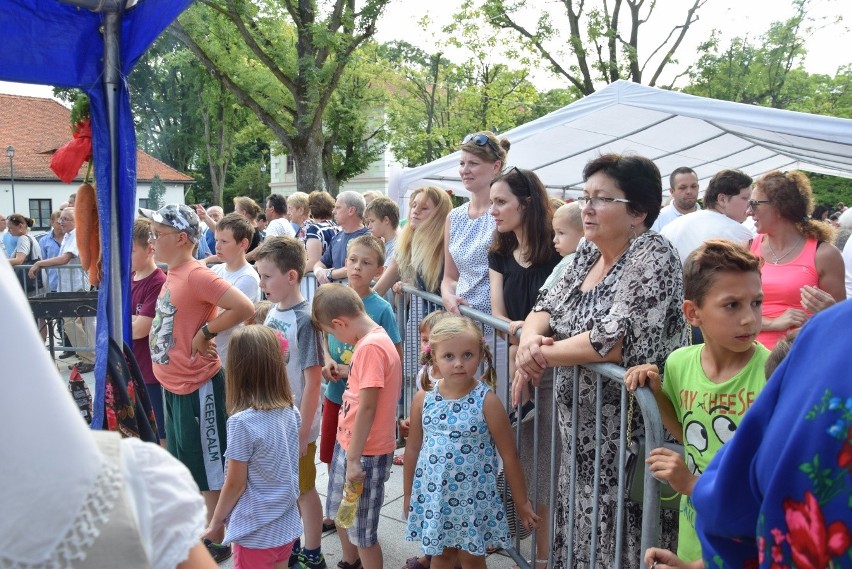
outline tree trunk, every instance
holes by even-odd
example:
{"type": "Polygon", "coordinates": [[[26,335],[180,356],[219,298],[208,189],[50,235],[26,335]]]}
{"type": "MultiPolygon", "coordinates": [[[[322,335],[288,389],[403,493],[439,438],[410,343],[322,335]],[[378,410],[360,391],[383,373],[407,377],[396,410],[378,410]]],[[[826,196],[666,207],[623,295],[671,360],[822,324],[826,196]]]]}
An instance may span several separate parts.
{"type": "Polygon", "coordinates": [[[295,168],[297,190],[302,192],[309,193],[315,190],[326,190],[326,184],[323,169],[323,137],[321,131],[317,133],[300,134],[293,139],[292,149],[295,168]]]}

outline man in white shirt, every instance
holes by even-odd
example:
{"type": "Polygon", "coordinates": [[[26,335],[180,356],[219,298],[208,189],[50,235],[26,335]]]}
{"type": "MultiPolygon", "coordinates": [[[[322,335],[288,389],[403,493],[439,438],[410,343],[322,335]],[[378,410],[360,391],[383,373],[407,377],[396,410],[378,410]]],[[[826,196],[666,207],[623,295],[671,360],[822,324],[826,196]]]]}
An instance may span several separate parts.
{"type": "Polygon", "coordinates": [[[753,235],[742,223],[747,217],[746,211],[751,194],[752,178],[737,170],[722,170],[713,176],[704,195],[706,209],[686,216],[681,216],[672,221],[662,229],[661,234],[670,240],[677,250],[682,262],[694,250],[707,240],[716,238],[730,240],[747,246],[753,235]]]}
{"type": "Polygon", "coordinates": [[[285,197],[279,194],[272,194],[267,198],[265,212],[267,220],[266,237],[279,236],[295,237],[295,232],[292,225],[286,216],[287,212],[287,202],[285,197]]]}
{"type": "MultiPolygon", "coordinates": [[[[80,265],[79,252],[76,239],[74,207],[65,207],[59,217],[59,222],[65,233],[58,256],[48,259],[39,260],[33,265],[29,272],[31,279],[42,268],[64,265],[80,265]]],[[[72,317],[63,319],[63,326],[66,334],[74,347],[92,347],[95,342],[94,319],[90,317],[72,317]]],[[[88,291],[90,287],[88,280],[81,267],[69,267],[58,270],[57,292],[73,292],[88,291]]],[[[80,373],[87,373],[93,371],[95,358],[94,351],[87,350],[75,352],[81,363],[77,366],[80,373]]],[[[67,348],[60,357],[64,360],[73,354],[67,348]]]]}
{"type": "Polygon", "coordinates": [[[689,167],[681,167],[674,170],[670,176],[670,187],[671,201],[666,207],[662,208],[658,217],[653,225],[652,230],[659,232],[669,223],[683,215],[695,212],[700,210],[697,201],[699,189],[697,174],[689,167]]]}

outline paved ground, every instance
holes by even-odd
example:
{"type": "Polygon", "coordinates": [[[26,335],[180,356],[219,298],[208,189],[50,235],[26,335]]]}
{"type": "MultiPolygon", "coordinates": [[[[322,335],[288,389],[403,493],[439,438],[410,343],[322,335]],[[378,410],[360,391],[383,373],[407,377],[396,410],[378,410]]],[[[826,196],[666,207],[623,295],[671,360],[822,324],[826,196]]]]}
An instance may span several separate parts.
{"type": "MultiPolygon", "coordinates": [[[[406,559],[419,554],[419,544],[405,541],[404,536],[405,523],[402,517],[403,485],[402,478],[402,466],[393,466],[386,487],[386,495],[379,527],[379,536],[383,549],[385,565],[386,569],[402,569],[405,565],[406,559]]],[[[340,560],[340,544],[335,532],[327,532],[322,539],[322,548],[329,568],[334,569],[340,560]]],[[[487,567],[497,569],[508,569],[516,565],[506,552],[498,552],[488,556],[487,567]]],[[[324,504],[327,488],[327,477],[326,466],[318,462],[317,488],[324,504]]],[[[57,366],[67,384],[70,373],[67,366],[77,360],[57,360],[57,366]]],[[[82,375],[94,394],[94,373],[89,373],[82,375]]],[[[231,569],[233,565],[231,559],[219,564],[222,569],[231,569]]],[[[57,357],[62,349],[57,348],[57,357]]],[[[402,448],[396,452],[401,453],[402,448]]]]}

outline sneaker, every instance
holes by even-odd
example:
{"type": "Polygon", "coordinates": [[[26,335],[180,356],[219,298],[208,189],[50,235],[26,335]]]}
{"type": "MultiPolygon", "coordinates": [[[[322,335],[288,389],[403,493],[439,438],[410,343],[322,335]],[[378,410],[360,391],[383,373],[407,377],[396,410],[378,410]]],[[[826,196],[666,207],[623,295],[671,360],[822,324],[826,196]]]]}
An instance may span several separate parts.
{"type": "Polygon", "coordinates": [[[72,351],[64,351],[58,355],[58,358],[63,360],[72,358],[76,357],[76,353],[72,351]]]}
{"type": "Polygon", "coordinates": [[[83,374],[93,372],[95,367],[94,364],[81,363],[73,366],[69,366],[69,369],[76,367],[79,373],[83,374]]]}
{"type": "Polygon", "coordinates": [[[299,555],[301,552],[301,545],[300,540],[301,539],[297,538],[293,546],[288,562],[288,569],[296,566],[299,561],[299,555]]]}
{"type": "Polygon", "coordinates": [[[297,567],[300,569],[326,569],[327,565],[323,554],[321,552],[318,557],[310,558],[301,551],[298,555],[298,562],[297,567]]]}
{"type": "Polygon", "coordinates": [[[217,564],[228,559],[232,556],[232,549],[230,545],[224,545],[215,543],[208,539],[203,539],[202,541],[213,559],[217,564]]]}
{"type": "MultiPolygon", "coordinates": [[[[520,413],[521,411],[521,423],[526,423],[534,418],[534,413],[531,412],[535,409],[535,404],[531,399],[521,406],[520,413]]],[[[510,424],[513,428],[518,422],[518,420],[516,411],[512,411],[509,415],[510,424]]]]}

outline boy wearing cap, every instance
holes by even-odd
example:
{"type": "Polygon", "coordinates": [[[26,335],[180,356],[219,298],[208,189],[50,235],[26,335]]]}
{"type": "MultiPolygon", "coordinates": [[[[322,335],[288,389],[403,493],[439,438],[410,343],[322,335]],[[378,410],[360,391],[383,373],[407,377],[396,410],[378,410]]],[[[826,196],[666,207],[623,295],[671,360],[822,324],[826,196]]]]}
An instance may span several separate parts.
{"type": "MultiPolygon", "coordinates": [[[[193,251],[200,236],[199,217],[189,206],[170,204],[157,211],[139,209],[140,214],[152,221],[150,239],[156,260],[168,265],[167,277],[159,295],[150,336],[150,347],[154,374],[164,388],[164,397],[167,449],[190,470],[205,499],[209,517],[215,509],[224,480],[226,418],[224,384],[224,375],[214,339],[218,333],[244,321],[254,314],[253,304],[245,295],[193,258],[193,251]]],[[[230,547],[208,544],[211,553],[218,562],[230,556],[230,547]]]]}

